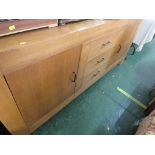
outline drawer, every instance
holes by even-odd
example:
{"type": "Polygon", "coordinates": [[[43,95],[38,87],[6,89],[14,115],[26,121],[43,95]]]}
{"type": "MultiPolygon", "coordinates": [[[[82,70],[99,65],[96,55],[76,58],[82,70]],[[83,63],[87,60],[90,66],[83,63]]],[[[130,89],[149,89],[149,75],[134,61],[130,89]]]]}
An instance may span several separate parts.
{"type": "Polygon", "coordinates": [[[102,53],[102,54],[89,61],[86,66],[85,73],[85,75],[87,75],[93,71],[94,70],[100,67],[105,67],[105,69],[109,61],[111,55],[113,51],[112,49],[111,49],[107,51],[102,53]]]}
{"type": "Polygon", "coordinates": [[[105,67],[101,67],[99,68],[98,68],[86,76],[84,78],[83,84],[86,85],[91,85],[92,84],[100,78],[106,71],[105,67]]]}
{"type": "Polygon", "coordinates": [[[125,29],[123,29],[116,31],[107,33],[103,36],[95,40],[90,42],[89,45],[89,50],[88,61],[99,55],[108,50],[109,50],[115,46],[116,42],[118,42],[121,38],[123,34],[124,30],[125,29]]]}

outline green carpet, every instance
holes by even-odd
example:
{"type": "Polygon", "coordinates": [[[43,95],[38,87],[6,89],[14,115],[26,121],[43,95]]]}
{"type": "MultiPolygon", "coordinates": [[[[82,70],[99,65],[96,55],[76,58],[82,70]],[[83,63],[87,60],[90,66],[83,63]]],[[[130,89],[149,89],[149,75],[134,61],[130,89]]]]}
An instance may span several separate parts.
{"type": "Polygon", "coordinates": [[[45,135],[43,134],[54,135],[66,135],[93,134],[97,135],[122,134],[134,134],[137,128],[139,121],[143,118],[144,114],[144,109],[139,106],[132,101],[124,95],[119,92],[116,88],[118,86],[140,101],[147,105],[150,100],[149,95],[149,91],[151,87],[155,84],[155,39],[153,41],[145,45],[142,51],[134,55],[130,55],[132,49],[130,49],[127,58],[123,64],[117,66],[77,98],[71,103],[44,124],[33,133],[34,134],[45,135]]]}

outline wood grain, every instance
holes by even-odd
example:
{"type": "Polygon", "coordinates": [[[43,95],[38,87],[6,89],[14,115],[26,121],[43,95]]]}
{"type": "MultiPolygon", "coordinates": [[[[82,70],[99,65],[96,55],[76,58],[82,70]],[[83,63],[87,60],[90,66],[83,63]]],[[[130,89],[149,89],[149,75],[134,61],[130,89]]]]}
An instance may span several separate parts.
{"type": "Polygon", "coordinates": [[[11,73],[5,76],[8,83],[11,89],[16,102],[20,110],[27,125],[30,126],[50,111],[55,108],[66,99],[72,95],[74,94],[75,88],[75,82],[72,82],[72,80],[73,72],[77,74],[81,46],[78,46],[54,56],[44,60],[40,62],[25,68],[11,73]]]}
{"type": "Polygon", "coordinates": [[[131,45],[137,30],[139,26],[141,21],[137,20],[130,20],[127,25],[122,36],[117,42],[115,45],[115,50],[114,50],[112,55],[111,58],[110,64],[111,64],[121,57],[124,56],[124,58],[127,54],[128,50],[131,45]]]}
{"type": "Polygon", "coordinates": [[[86,76],[90,73],[96,69],[100,67],[103,67],[104,65],[105,69],[108,63],[110,55],[111,57],[112,49],[108,49],[108,50],[98,56],[91,60],[87,62],[87,63],[85,67],[85,71],[84,76],[86,76]]]}
{"type": "Polygon", "coordinates": [[[122,37],[122,35],[124,32],[124,27],[120,27],[122,28],[117,28],[111,31],[107,31],[103,36],[101,34],[99,38],[97,38],[93,41],[89,42],[90,50],[88,58],[88,61],[92,60],[95,57],[103,53],[104,52],[113,48],[118,40],[122,37]]]}
{"type": "Polygon", "coordinates": [[[28,134],[29,132],[28,128],[25,123],[14,100],[5,80],[1,74],[0,75],[0,120],[9,131],[10,133],[15,134],[28,134]]]}
{"type": "Polygon", "coordinates": [[[111,21],[105,20],[90,20],[82,22],[75,24],[69,24],[63,27],[58,27],[51,29],[38,30],[30,32],[26,32],[21,34],[11,35],[13,36],[3,37],[0,41],[0,69],[3,74],[6,74],[15,70],[23,68],[27,66],[38,62],[51,56],[55,55],[78,45],[82,43],[91,41],[100,36],[103,36],[105,32],[108,32],[113,30],[114,29],[118,29],[128,24],[128,20],[109,20],[111,21]],[[20,42],[26,42],[26,44],[20,46],[20,42]]]}

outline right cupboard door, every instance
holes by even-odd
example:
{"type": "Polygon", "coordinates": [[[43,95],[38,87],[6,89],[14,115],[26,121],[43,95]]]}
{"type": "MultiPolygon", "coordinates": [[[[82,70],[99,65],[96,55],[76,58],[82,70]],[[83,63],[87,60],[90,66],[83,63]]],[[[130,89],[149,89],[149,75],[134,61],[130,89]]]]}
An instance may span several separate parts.
{"type": "Polygon", "coordinates": [[[9,86],[13,96],[22,115],[27,125],[30,126],[40,119],[46,114],[55,108],[65,100],[69,97],[74,94],[75,88],[75,75],[77,74],[79,59],[80,58],[81,46],[78,46],[73,48],[56,55],[48,58],[35,64],[32,64],[22,69],[16,70],[4,76],[9,86]]]}
{"type": "Polygon", "coordinates": [[[127,25],[125,26],[127,27],[124,27],[122,35],[118,41],[116,42],[111,58],[110,64],[112,64],[118,60],[124,58],[127,54],[128,50],[131,45],[135,35],[140,23],[140,21],[129,20],[127,25]]]}

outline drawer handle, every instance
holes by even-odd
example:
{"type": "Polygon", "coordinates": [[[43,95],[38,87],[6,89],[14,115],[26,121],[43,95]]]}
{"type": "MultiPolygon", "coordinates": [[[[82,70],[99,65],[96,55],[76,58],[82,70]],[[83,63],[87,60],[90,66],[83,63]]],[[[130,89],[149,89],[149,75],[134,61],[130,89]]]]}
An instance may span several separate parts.
{"type": "Polygon", "coordinates": [[[101,71],[97,71],[97,72],[93,74],[92,78],[97,76],[100,72],[101,71]]]}
{"type": "Polygon", "coordinates": [[[104,59],[105,58],[101,58],[101,59],[97,61],[97,64],[101,63],[104,59]]]}
{"type": "Polygon", "coordinates": [[[102,44],[101,48],[105,47],[110,44],[112,43],[110,41],[106,41],[108,42],[102,44]]]}
{"type": "Polygon", "coordinates": [[[119,43],[119,47],[116,53],[118,53],[116,54],[120,53],[122,47],[119,43]]]}

